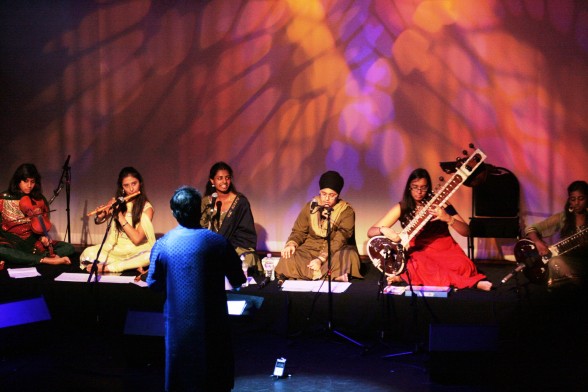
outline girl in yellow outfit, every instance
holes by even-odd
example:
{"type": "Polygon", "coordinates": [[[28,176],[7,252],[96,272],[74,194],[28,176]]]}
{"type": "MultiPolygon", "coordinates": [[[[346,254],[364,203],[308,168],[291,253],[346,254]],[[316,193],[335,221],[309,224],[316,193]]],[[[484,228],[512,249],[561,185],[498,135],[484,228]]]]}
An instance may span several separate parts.
{"type": "MultiPolygon", "coordinates": [[[[106,240],[98,258],[99,264],[98,272],[119,272],[136,268],[140,273],[144,273],[143,267],[148,267],[151,249],[156,240],[152,221],[154,212],[153,207],[149,201],[145,192],[143,179],[140,173],[132,167],[124,167],[118,175],[116,196],[109,204],[116,205],[115,201],[126,197],[126,202],[117,207],[103,210],[98,213],[95,218],[95,224],[101,224],[108,220],[111,215],[115,214],[106,240]]],[[[80,267],[90,272],[93,262],[97,256],[100,244],[85,248],[80,257],[80,267]]]]}

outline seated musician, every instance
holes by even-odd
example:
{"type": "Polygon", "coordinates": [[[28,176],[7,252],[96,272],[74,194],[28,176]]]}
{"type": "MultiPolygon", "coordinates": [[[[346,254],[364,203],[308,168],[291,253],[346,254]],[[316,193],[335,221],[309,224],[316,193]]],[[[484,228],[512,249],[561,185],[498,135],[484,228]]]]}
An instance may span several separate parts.
{"type": "Polygon", "coordinates": [[[150,251],[156,239],[152,222],[154,210],[146,195],[143,179],[140,173],[132,167],[125,167],[120,171],[117,182],[116,197],[112,199],[105,205],[100,207],[95,217],[95,224],[102,224],[110,219],[112,222],[104,245],[100,251],[101,243],[85,249],[80,256],[80,267],[91,273],[92,264],[97,257],[99,262],[98,273],[109,272],[121,272],[127,270],[135,270],[144,275],[149,264],[150,251]],[[124,199],[124,203],[116,203],[120,198],[124,199]]]}
{"type": "Polygon", "coordinates": [[[330,226],[331,276],[338,281],[347,281],[352,277],[361,278],[359,253],[354,242],[355,213],[351,205],[339,197],[344,184],[344,179],[336,171],[328,171],[321,175],[319,182],[320,193],[313,201],[305,204],[298,216],[285,246],[281,252],[281,257],[276,267],[275,272],[279,280],[290,279],[316,280],[324,277],[328,269],[328,253],[329,247],[327,241],[328,220],[330,219],[330,226]]]}
{"type": "Polygon", "coordinates": [[[48,234],[51,227],[48,217],[49,213],[48,203],[42,193],[41,177],[35,165],[26,162],[17,168],[11,179],[7,190],[0,195],[0,261],[4,261],[7,267],[28,267],[43,264],[71,264],[69,257],[74,253],[74,247],[66,242],[51,240],[48,234]]]}
{"type": "MultiPolygon", "coordinates": [[[[588,223],[586,219],[588,204],[588,183],[584,181],[574,181],[567,188],[568,195],[563,211],[559,212],[540,222],[527,226],[525,232],[526,237],[534,242],[540,256],[548,256],[552,253],[543,238],[557,235],[562,240],[572,235],[588,228],[588,223]]],[[[547,281],[548,285],[582,275],[582,269],[586,270],[586,261],[588,257],[588,246],[585,235],[583,245],[557,257],[549,259],[548,264],[547,281]]]]}
{"type": "MultiPolygon", "coordinates": [[[[478,272],[475,266],[452,237],[449,230],[450,225],[460,235],[465,236],[469,235],[469,226],[450,204],[445,208],[438,206],[428,211],[433,217],[413,239],[405,253],[406,261],[406,270],[398,276],[387,276],[388,284],[405,282],[414,285],[439,286],[453,287],[458,289],[469,288],[476,288],[487,291],[491,289],[492,283],[486,280],[486,276],[478,272]]],[[[411,173],[406,183],[402,200],[394,205],[389,211],[368,230],[368,237],[384,236],[396,243],[401,241],[399,234],[391,227],[399,220],[403,228],[410,224],[411,218],[424,205],[431,195],[431,181],[429,173],[425,169],[419,168],[411,173]]]]}
{"type": "Polygon", "coordinates": [[[202,198],[200,225],[222,235],[229,241],[243,261],[247,268],[252,268],[259,272],[263,271],[259,257],[256,252],[257,236],[254,219],[248,199],[235,188],[232,168],[226,163],[221,161],[212,165],[206,185],[205,197],[202,198]],[[220,210],[217,208],[220,202],[220,210]]]}

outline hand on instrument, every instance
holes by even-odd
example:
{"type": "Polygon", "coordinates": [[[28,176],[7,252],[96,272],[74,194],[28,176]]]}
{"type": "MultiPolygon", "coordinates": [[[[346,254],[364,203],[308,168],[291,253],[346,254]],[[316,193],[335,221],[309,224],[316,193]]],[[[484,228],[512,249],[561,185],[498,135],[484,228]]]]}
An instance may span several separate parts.
{"type": "Polygon", "coordinates": [[[106,219],[107,217],[112,211],[111,207],[115,200],[116,199],[112,198],[105,204],[100,205],[96,210],[96,214],[95,219],[95,223],[103,223],[106,219]]]}
{"type": "Polygon", "coordinates": [[[547,244],[542,240],[534,241],[537,248],[538,253],[542,256],[546,256],[550,254],[550,251],[547,244]]]}
{"type": "Polygon", "coordinates": [[[381,234],[393,241],[397,243],[401,241],[400,237],[396,231],[389,227],[380,227],[380,230],[381,234]]]}
{"type": "MultiPolygon", "coordinates": [[[[97,221],[101,221],[105,220],[106,216],[107,216],[108,210],[105,209],[97,213],[95,219],[97,221]]],[[[102,208],[106,206],[102,205],[98,208],[102,208]]]]}
{"type": "Polygon", "coordinates": [[[429,211],[430,214],[433,215],[432,221],[439,220],[443,221],[444,222],[448,222],[451,220],[451,216],[446,212],[444,208],[435,205],[430,208],[429,211]]]}
{"type": "Polygon", "coordinates": [[[287,244],[282,250],[281,252],[281,256],[284,258],[288,258],[292,256],[295,252],[296,251],[296,247],[292,244],[287,244]]]}

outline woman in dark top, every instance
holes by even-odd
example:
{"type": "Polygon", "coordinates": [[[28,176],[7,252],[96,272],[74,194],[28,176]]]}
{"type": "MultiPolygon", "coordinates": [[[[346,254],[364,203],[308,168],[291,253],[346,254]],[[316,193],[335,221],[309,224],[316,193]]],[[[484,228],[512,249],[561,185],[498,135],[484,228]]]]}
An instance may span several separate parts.
{"type": "Polygon", "coordinates": [[[203,228],[207,228],[222,235],[229,241],[248,268],[254,268],[261,272],[263,269],[259,258],[256,252],[257,237],[253,215],[248,199],[235,188],[233,181],[233,169],[226,163],[221,161],[216,163],[211,167],[204,197],[202,198],[200,223],[203,228]]]}

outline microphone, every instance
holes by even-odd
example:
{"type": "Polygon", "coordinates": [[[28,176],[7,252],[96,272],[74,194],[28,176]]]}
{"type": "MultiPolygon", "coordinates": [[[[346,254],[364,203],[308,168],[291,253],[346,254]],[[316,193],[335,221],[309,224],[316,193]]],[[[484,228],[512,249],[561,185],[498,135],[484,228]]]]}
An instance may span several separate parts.
{"type": "Polygon", "coordinates": [[[212,215],[216,201],[217,197],[218,199],[218,194],[219,193],[215,192],[211,194],[211,201],[208,205],[210,208],[210,212],[212,215]]]}
{"type": "Polygon", "coordinates": [[[214,206],[216,202],[217,197],[218,199],[218,194],[219,193],[215,192],[211,194],[211,201],[209,205],[212,206],[214,206]]]}
{"type": "Polygon", "coordinates": [[[501,284],[503,284],[507,282],[509,280],[517,273],[523,270],[526,266],[524,263],[518,263],[516,268],[510,273],[504,277],[501,281],[501,284]]]}
{"type": "Polygon", "coordinates": [[[311,201],[310,208],[310,212],[311,214],[315,213],[321,208],[319,205],[319,204],[316,199],[314,199],[311,201]]]}
{"type": "Polygon", "coordinates": [[[321,207],[322,210],[327,212],[328,213],[332,212],[333,210],[333,208],[327,204],[326,205],[321,207]]]}
{"type": "Polygon", "coordinates": [[[126,203],[126,201],[124,197],[122,196],[119,197],[115,199],[117,200],[112,204],[111,208],[116,209],[120,207],[122,205],[126,203]]]}

